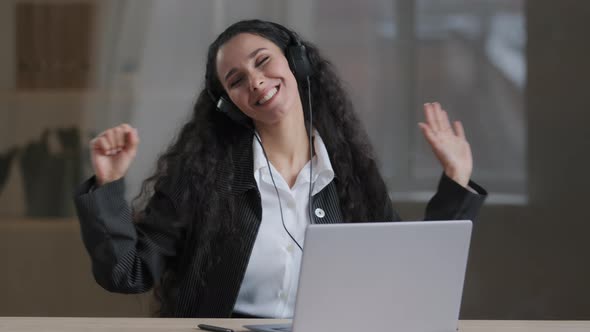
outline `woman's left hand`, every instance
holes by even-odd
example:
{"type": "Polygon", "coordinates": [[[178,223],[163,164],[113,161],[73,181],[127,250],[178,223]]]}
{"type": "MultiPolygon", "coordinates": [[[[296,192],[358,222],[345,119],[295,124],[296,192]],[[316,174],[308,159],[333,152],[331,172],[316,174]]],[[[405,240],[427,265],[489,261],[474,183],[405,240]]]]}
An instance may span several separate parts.
{"type": "Polygon", "coordinates": [[[445,112],[439,103],[428,103],[424,105],[426,123],[421,122],[418,124],[431,147],[435,155],[441,164],[447,176],[464,187],[467,187],[472,173],[473,163],[472,155],[470,146],[466,139],[463,127],[460,121],[454,121],[452,129],[446,110],[445,112]]]}

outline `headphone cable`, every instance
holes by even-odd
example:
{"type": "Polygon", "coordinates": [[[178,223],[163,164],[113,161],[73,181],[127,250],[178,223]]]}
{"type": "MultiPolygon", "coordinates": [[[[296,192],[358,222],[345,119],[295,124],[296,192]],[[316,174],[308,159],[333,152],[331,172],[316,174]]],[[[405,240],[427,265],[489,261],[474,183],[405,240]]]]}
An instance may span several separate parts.
{"type": "MultiPolygon", "coordinates": [[[[313,142],[312,131],[313,126],[312,115],[312,108],[310,82],[309,76],[307,76],[308,107],[309,113],[309,125],[308,130],[310,158],[310,169],[309,190],[308,197],[309,201],[308,210],[311,225],[314,224],[312,209],[312,194],[313,182],[312,184],[313,176],[313,142]]],[[[268,157],[264,147],[258,134],[254,132],[255,137],[261,147],[266,160],[270,175],[278,200],[281,219],[282,225],[289,236],[303,253],[303,248],[289,231],[285,223],[280,195],[276,184],[268,157]]]]}
{"type": "Polygon", "coordinates": [[[313,184],[312,180],[313,166],[313,160],[314,150],[313,145],[314,141],[312,138],[313,122],[313,118],[311,96],[310,80],[309,76],[306,76],[307,80],[308,103],[309,123],[309,129],[308,127],[309,135],[309,140],[310,162],[310,168],[309,191],[309,200],[308,205],[309,209],[309,219],[311,224],[314,224],[314,221],[312,211],[312,190],[313,184]]]}
{"type": "Polygon", "coordinates": [[[279,192],[275,182],[273,174],[269,160],[263,145],[257,133],[255,133],[255,136],[258,142],[262,148],[267,164],[272,182],[278,199],[281,219],[283,227],[292,240],[293,240],[300,249],[302,251],[303,251],[302,247],[296,240],[286,227],[283,214],[282,203],[281,201],[279,192]]]}

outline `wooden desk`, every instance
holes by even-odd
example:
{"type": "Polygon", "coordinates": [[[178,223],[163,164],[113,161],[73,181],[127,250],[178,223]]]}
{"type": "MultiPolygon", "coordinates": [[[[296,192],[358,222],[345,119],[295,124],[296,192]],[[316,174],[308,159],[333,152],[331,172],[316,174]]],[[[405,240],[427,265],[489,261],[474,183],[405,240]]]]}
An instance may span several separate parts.
{"type": "MultiPolygon", "coordinates": [[[[179,331],[191,332],[200,331],[196,327],[198,323],[203,323],[232,328],[236,331],[246,331],[241,326],[245,324],[283,323],[288,321],[282,320],[226,319],[177,319],[155,318],[55,318],[33,317],[0,317],[0,331],[21,332],[36,332],[40,331],[49,332],[107,331],[128,332],[172,332],[179,331]]],[[[590,321],[461,321],[459,325],[459,332],[590,332],[590,321]]]]}

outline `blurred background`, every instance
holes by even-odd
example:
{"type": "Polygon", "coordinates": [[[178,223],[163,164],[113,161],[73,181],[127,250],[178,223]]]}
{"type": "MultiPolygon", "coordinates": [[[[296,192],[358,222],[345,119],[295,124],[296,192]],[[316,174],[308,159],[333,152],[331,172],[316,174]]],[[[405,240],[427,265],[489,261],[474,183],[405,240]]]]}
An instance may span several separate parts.
{"type": "Polygon", "coordinates": [[[0,316],[149,316],[153,312],[152,295],[115,295],[102,290],[93,280],[89,259],[82,244],[71,198],[75,186],[92,174],[87,146],[90,138],[105,129],[125,121],[138,128],[142,143],[127,180],[129,199],[137,193],[141,182],[153,169],[157,157],[173,139],[203,85],[207,47],[224,28],[239,19],[258,18],[276,21],[294,29],[305,39],[315,43],[336,66],[379,155],[381,169],[397,209],[406,220],[421,219],[426,203],[434,193],[441,170],[417,128],[424,102],[440,101],[453,119],[462,119],[474,153],[475,167],[473,178],[491,192],[474,229],[461,313],[461,319],[590,319],[590,220],[587,206],[590,163],[589,121],[590,45],[585,41],[590,27],[590,2],[579,0],[224,0],[4,0],[0,2],[0,222],[0,316]]]}

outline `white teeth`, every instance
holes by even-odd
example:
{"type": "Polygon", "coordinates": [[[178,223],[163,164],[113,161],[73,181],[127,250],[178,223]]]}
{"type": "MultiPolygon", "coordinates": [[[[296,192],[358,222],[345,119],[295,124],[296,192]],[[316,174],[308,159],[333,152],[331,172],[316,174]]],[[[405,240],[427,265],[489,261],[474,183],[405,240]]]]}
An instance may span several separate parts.
{"type": "Polygon", "coordinates": [[[275,87],[266,94],[263,98],[258,101],[258,104],[261,105],[265,103],[269,100],[277,93],[278,89],[275,87]]]}

